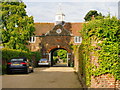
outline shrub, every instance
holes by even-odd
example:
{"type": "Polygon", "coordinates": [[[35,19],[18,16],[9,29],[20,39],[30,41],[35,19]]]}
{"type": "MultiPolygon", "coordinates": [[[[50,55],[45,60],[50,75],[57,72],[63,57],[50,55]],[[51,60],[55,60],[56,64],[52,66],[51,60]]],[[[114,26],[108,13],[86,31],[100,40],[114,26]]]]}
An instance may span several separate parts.
{"type": "Polygon", "coordinates": [[[31,60],[33,60],[33,63],[35,67],[37,63],[37,62],[41,57],[41,56],[40,52],[36,51],[38,52],[29,52],[21,50],[17,50],[13,49],[3,48],[2,51],[2,70],[4,74],[6,71],[5,72],[6,68],[6,62],[12,58],[19,57],[26,57],[31,60]]]}

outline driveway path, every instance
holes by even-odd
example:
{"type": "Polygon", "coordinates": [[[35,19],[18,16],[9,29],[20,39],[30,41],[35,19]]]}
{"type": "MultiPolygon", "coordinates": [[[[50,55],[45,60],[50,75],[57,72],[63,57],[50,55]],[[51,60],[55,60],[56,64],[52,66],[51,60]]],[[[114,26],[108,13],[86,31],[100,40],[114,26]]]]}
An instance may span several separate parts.
{"type": "Polygon", "coordinates": [[[26,74],[17,74],[7,75],[3,75],[2,80],[2,87],[5,88],[79,88],[81,87],[76,74],[74,73],[74,69],[70,67],[38,67],[40,68],[35,68],[35,69],[34,73],[26,74]]]}

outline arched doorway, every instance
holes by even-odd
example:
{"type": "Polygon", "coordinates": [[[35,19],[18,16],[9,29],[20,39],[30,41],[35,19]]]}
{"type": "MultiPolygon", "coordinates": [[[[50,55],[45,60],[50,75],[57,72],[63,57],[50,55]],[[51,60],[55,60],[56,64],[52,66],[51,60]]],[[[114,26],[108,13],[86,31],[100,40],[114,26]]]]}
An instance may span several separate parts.
{"type": "Polygon", "coordinates": [[[49,61],[51,62],[51,66],[62,67],[64,67],[67,66],[65,67],[69,66],[70,59],[69,56],[70,53],[65,49],[63,48],[55,48],[51,50],[50,49],[49,56],[49,61]]]}

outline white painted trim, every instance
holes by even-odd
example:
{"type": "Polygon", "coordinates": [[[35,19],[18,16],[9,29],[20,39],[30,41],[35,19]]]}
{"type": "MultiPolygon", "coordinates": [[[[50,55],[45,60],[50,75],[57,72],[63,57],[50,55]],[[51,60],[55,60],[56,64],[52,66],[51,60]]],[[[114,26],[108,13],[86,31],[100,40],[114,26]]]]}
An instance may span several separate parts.
{"type": "Polygon", "coordinates": [[[35,43],[36,41],[36,37],[34,36],[30,37],[32,38],[31,41],[29,39],[29,43],[35,43]],[[34,42],[33,40],[34,37],[34,42]]]}
{"type": "Polygon", "coordinates": [[[50,65],[51,67],[51,51],[49,54],[49,59],[50,65]]]}
{"type": "Polygon", "coordinates": [[[74,39],[74,43],[82,43],[82,37],[78,36],[75,36],[74,39]]]}
{"type": "Polygon", "coordinates": [[[69,57],[69,53],[67,53],[67,67],[69,65],[68,62],[69,57]]]}

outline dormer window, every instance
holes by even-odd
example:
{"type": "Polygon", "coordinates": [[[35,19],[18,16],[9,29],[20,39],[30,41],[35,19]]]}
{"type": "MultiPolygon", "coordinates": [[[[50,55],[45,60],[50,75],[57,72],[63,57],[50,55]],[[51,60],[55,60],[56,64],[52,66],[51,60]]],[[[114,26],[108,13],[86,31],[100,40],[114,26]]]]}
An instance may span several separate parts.
{"type": "Polygon", "coordinates": [[[82,43],[82,37],[78,36],[75,36],[74,39],[74,43],[82,43]]]}
{"type": "Polygon", "coordinates": [[[30,36],[30,41],[28,42],[32,43],[35,43],[36,39],[36,37],[32,36],[31,38],[30,36]]]}

